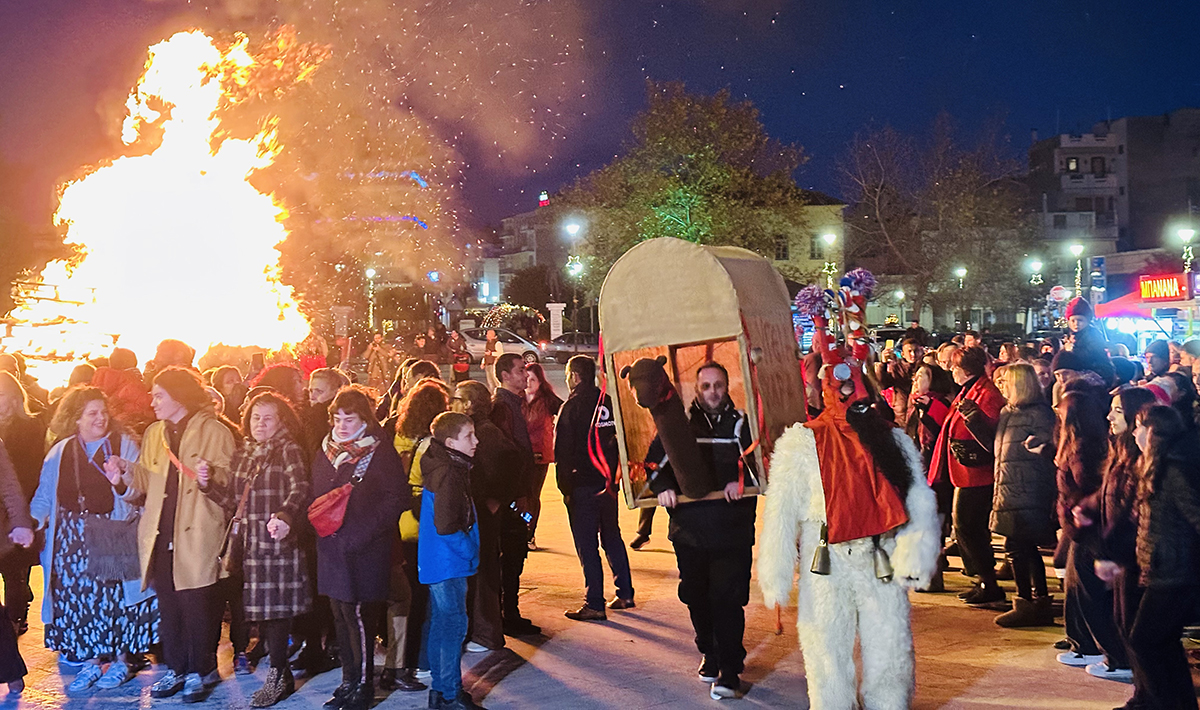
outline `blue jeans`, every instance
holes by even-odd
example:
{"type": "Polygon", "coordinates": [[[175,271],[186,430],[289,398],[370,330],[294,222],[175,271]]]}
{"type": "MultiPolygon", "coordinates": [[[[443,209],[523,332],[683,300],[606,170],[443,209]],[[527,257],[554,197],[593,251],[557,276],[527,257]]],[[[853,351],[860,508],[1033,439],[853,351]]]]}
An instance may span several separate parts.
{"type": "Polygon", "coordinates": [[[431,687],[449,701],[457,698],[461,691],[461,660],[468,624],[466,609],[466,599],[468,579],[464,577],[450,579],[429,585],[430,601],[430,625],[427,643],[428,654],[432,676],[431,687]]]}
{"type": "Polygon", "coordinates": [[[577,487],[572,495],[568,507],[569,521],[577,553],[583,568],[586,589],[586,605],[592,609],[603,610],[605,605],[603,570],[599,550],[602,545],[612,573],[617,596],[631,601],[634,597],[627,551],[619,530],[616,498],[611,495],[577,487]]]}

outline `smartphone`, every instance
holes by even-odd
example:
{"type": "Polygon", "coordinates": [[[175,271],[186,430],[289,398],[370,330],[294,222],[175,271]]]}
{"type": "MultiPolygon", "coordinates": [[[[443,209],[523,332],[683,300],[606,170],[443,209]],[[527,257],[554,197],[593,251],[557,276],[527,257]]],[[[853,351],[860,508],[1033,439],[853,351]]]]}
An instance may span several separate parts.
{"type": "Polygon", "coordinates": [[[894,348],[895,343],[895,339],[887,339],[885,342],[885,349],[890,350],[894,348]]]}
{"type": "Polygon", "coordinates": [[[264,354],[260,352],[252,353],[251,364],[251,372],[257,372],[265,368],[265,363],[264,354]]]}

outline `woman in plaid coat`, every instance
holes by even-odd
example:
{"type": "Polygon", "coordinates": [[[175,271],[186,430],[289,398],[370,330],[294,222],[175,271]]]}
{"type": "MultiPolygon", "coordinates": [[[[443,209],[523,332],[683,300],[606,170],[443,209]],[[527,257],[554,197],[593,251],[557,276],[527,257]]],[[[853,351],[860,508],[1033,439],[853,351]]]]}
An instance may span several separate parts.
{"type": "MultiPolygon", "coordinates": [[[[213,480],[204,485],[205,493],[235,518],[240,518],[231,529],[226,550],[242,547],[243,592],[246,620],[259,622],[260,638],[266,640],[271,667],[263,687],[251,698],[251,707],[271,706],[294,692],[294,681],[288,662],[288,639],[293,618],[310,610],[312,602],[303,553],[294,527],[303,524],[310,499],[310,482],[303,449],[298,441],[301,426],[289,402],[273,392],[265,392],[253,398],[244,415],[243,430],[250,435],[231,460],[230,486],[218,486],[213,480]]],[[[203,479],[208,472],[197,469],[197,474],[203,479]]]]}

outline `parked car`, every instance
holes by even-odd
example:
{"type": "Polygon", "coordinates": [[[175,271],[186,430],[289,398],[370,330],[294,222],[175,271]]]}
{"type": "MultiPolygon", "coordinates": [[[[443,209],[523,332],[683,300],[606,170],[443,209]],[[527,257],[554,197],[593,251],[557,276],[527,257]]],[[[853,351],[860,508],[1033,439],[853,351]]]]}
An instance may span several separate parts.
{"type": "Polygon", "coordinates": [[[569,359],[577,354],[589,355],[594,358],[599,357],[599,342],[598,335],[594,333],[571,332],[565,333],[550,341],[540,343],[541,352],[546,359],[552,359],[561,364],[566,364],[569,359]]]}
{"type": "Polygon", "coordinates": [[[495,330],[498,339],[503,346],[504,353],[519,353],[527,364],[541,361],[540,351],[538,345],[506,329],[500,328],[472,328],[461,331],[469,354],[473,363],[480,363],[485,351],[486,334],[488,330],[495,330]]]}

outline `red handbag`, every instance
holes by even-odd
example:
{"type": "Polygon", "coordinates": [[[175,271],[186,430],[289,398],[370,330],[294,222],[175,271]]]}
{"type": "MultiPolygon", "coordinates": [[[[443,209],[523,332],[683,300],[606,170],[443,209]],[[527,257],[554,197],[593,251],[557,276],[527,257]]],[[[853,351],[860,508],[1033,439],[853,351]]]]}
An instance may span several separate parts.
{"type": "Polygon", "coordinates": [[[326,537],[336,532],[342,527],[348,503],[354,486],[360,482],[365,474],[365,470],[361,473],[357,473],[352,476],[350,482],[333,489],[314,500],[307,510],[307,517],[320,537],[326,537]]]}

